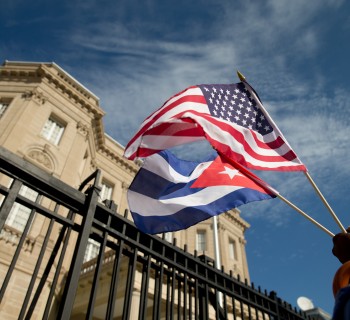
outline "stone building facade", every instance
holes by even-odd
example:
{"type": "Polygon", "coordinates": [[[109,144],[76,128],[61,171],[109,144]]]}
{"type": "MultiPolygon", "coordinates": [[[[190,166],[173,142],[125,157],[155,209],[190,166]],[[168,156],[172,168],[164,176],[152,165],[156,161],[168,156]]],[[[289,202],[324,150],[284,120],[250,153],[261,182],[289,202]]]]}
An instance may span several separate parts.
{"type": "MultiPolygon", "coordinates": [[[[0,145],[73,187],[78,188],[82,181],[99,167],[102,173],[100,200],[113,200],[117,206],[117,213],[123,214],[128,208],[126,191],[139,168],[136,164],[122,157],[124,147],[104,131],[103,120],[105,113],[100,105],[100,99],[55,63],[10,62],[6,60],[0,68],[0,145]]],[[[246,255],[244,234],[249,225],[240,216],[239,210],[231,210],[217,217],[218,223],[221,263],[226,271],[232,270],[234,275],[238,275],[249,282],[249,275],[246,255]]],[[[214,247],[212,221],[208,220],[186,230],[166,234],[165,238],[171,242],[176,238],[176,243],[180,248],[186,245],[189,252],[197,251],[214,258],[214,247]]],[[[4,230],[0,235],[0,280],[4,276],[17,239],[28,214],[23,206],[16,204],[6,221],[4,230]]],[[[10,319],[23,296],[21,292],[21,282],[25,277],[27,266],[33,263],[35,250],[30,250],[30,254],[23,255],[20,267],[16,270],[18,283],[13,284],[12,297],[7,298],[0,306],[0,318],[10,319]]],[[[28,242],[34,247],[41,242],[45,220],[34,220],[28,233],[28,242]]],[[[86,251],[86,262],[95,257],[97,244],[91,240],[86,251]]],[[[24,187],[21,195],[35,199],[36,195],[24,187]]],[[[11,183],[0,175],[0,184],[11,183]]]]}

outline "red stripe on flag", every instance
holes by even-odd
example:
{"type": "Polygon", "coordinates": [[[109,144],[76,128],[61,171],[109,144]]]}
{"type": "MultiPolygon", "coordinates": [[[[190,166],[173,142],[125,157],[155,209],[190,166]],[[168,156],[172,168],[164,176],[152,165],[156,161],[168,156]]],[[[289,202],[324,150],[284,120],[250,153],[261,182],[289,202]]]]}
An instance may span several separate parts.
{"type": "MultiPolygon", "coordinates": [[[[190,117],[190,114],[193,114],[204,119],[208,122],[214,126],[214,128],[212,128],[206,132],[206,137],[210,138],[211,141],[216,142],[219,151],[222,148],[219,146],[223,144],[214,139],[210,134],[213,132],[215,133],[215,129],[221,130],[226,132],[242,145],[246,153],[257,160],[269,162],[275,162],[290,161],[295,159],[296,155],[291,151],[289,151],[285,154],[279,155],[277,154],[272,156],[260,154],[254,151],[252,147],[242,133],[234,128],[234,126],[224,122],[217,120],[217,118],[207,115],[192,111],[190,112],[183,112],[177,115],[180,117],[186,114],[187,117],[190,117]]],[[[256,135],[253,133],[254,140],[259,147],[265,146],[264,150],[274,150],[266,146],[266,144],[256,139],[256,135]]]]}
{"type": "Polygon", "coordinates": [[[136,134],[129,142],[126,147],[126,149],[137,139],[147,131],[160,117],[164,116],[167,112],[172,111],[173,111],[180,105],[187,102],[197,103],[201,103],[206,105],[206,102],[204,96],[196,95],[189,95],[182,97],[168,105],[164,104],[159,110],[152,114],[154,115],[152,118],[152,115],[144,121],[145,123],[147,119],[151,119],[145,125],[141,125],[140,129],[139,130],[136,134]]]}

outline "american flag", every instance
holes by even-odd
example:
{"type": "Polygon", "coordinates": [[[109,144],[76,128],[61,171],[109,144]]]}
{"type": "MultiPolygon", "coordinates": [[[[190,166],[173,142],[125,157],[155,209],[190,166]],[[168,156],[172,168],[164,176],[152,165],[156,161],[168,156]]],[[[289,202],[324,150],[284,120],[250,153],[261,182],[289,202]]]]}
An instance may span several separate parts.
{"type": "Polygon", "coordinates": [[[169,99],[164,105],[144,120],[139,130],[126,147],[124,156],[131,160],[146,157],[163,150],[182,144],[200,140],[207,139],[218,152],[248,168],[260,170],[306,171],[306,167],[302,163],[287,142],[264,108],[253,88],[246,81],[235,84],[217,84],[193,86],[188,88],[169,99]]]}

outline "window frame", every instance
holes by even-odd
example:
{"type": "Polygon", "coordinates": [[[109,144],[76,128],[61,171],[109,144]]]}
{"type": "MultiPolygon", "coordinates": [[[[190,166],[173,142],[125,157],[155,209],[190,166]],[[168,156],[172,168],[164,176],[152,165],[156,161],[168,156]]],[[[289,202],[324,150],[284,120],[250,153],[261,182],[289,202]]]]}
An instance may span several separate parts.
{"type": "Polygon", "coordinates": [[[229,252],[229,256],[231,260],[235,260],[236,262],[237,258],[237,248],[236,241],[234,239],[230,238],[229,238],[228,248],[229,252]]]}
{"type": "Polygon", "coordinates": [[[108,200],[112,200],[112,198],[114,190],[114,184],[110,183],[108,180],[104,179],[102,179],[101,186],[100,184],[101,189],[99,197],[99,202],[103,203],[103,201],[108,200]],[[109,191],[106,191],[107,190],[109,191]]]}
{"type": "Polygon", "coordinates": [[[60,119],[56,116],[52,114],[47,118],[41,131],[40,135],[45,139],[51,143],[57,146],[59,145],[62,139],[62,137],[67,125],[67,123],[60,119]]]}
{"type": "Polygon", "coordinates": [[[0,100],[0,119],[2,118],[5,113],[8,109],[10,104],[11,103],[0,100]]]}
{"type": "Polygon", "coordinates": [[[84,263],[93,259],[97,257],[99,253],[101,245],[99,242],[90,238],[89,237],[88,242],[84,255],[83,263],[84,263]]]}
{"type": "Polygon", "coordinates": [[[173,232],[168,232],[164,233],[164,240],[165,240],[170,243],[174,242],[173,241],[173,232]]]}
{"type": "Polygon", "coordinates": [[[207,234],[206,230],[202,229],[198,229],[196,233],[196,248],[197,252],[203,252],[207,251],[207,234]]]}
{"type": "MultiPolygon", "coordinates": [[[[21,232],[23,232],[28,221],[28,219],[31,213],[32,209],[29,208],[17,202],[15,202],[12,207],[5,222],[6,225],[11,227],[21,232]]],[[[39,196],[39,193],[25,185],[22,185],[18,194],[34,202],[36,202],[39,196]]]]}

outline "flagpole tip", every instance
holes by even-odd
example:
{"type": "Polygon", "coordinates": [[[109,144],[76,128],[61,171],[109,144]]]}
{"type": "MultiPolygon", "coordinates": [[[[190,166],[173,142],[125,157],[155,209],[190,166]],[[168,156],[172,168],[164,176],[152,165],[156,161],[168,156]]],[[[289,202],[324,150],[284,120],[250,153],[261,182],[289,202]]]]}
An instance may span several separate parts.
{"type": "Polygon", "coordinates": [[[245,77],[244,76],[241,72],[237,70],[237,74],[239,78],[241,81],[245,81],[245,77]]]}

